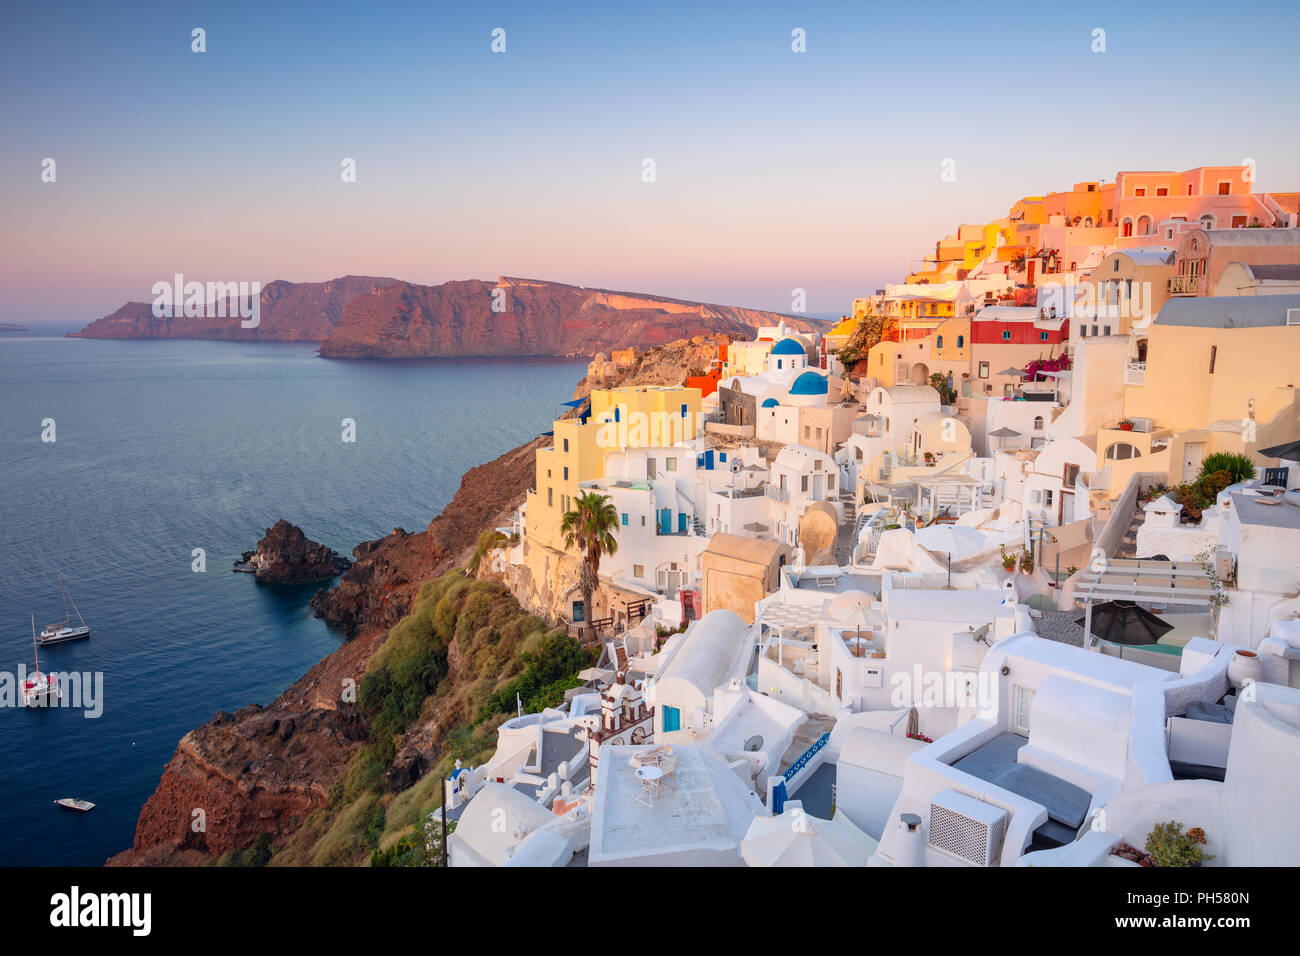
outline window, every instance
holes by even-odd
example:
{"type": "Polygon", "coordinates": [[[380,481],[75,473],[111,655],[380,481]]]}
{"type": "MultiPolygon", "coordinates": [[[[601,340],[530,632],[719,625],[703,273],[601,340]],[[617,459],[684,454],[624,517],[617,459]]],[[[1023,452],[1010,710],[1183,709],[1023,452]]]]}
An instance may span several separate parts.
{"type": "Polygon", "coordinates": [[[1246,226],[1247,218],[1245,215],[1235,215],[1231,217],[1231,228],[1243,228],[1246,226]]]}
{"type": "Polygon", "coordinates": [[[1016,733],[1027,736],[1030,731],[1030,718],[1031,708],[1034,691],[1030,688],[1019,685],[1013,685],[1013,729],[1016,733]]]}
{"type": "Polygon", "coordinates": [[[808,492],[808,476],[804,474],[801,478],[801,492],[808,492]]]}
{"type": "Polygon", "coordinates": [[[548,507],[554,507],[553,494],[553,488],[547,488],[547,503],[548,507]]]}
{"type": "Polygon", "coordinates": [[[563,469],[563,479],[567,481],[569,477],[569,469],[566,465],[563,469]]]}
{"type": "Polygon", "coordinates": [[[1053,491],[1050,489],[1044,489],[1043,493],[1044,497],[1044,504],[1046,508],[1051,508],[1053,505],[1053,491]]]}
{"type": "Polygon", "coordinates": [[[777,364],[777,368],[778,370],[782,369],[783,365],[783,360],[779,358],[778,357],[777,364]]]}
{"type": "Polygon", "coordinates": [[[1112,330],[1111,326],[1107,325],[1102,327],[1102,333],[1104,336],[1108,336],[1112,334],[1112,330]]]}
{"type": "Polygon", "coordinates": [[[728,460],[726,452],[719,452],[719,461],[724,463],[728,460]]]}
{"type": "Polygon", "coordinates": [[[677,471],[677,458],[670,458],[666,460],[666,467],[667,471],[677,471]]]}
{"type": "Polygon", "coordinates": [[[961,348],[964,347],[964,336],[960,334],[957,338],[957,348],[961,348]]]}
{"type": "Polygon", "coordinates": [[[647,520],[645,515],[641,515],[641,526],[644,527],[646,526],[646,520],[647,520]]]}
{"type": "Polygon", "coordinates": [[[1063,474],[1063,484],[1068,488],[1073,488],[1077,483],[1080,467],[1078,464],[1065,464],[1063,474]]]}
{"type": "Polygon", "coordinates": [[[1041,416],[1036,416],[1033,421],[1033,429],[1040,432],[1044,427],[1044,418],[1041,416]]]}
{"type": "Polygon", "coordinates": [[[1080,338],[1087,337],[1087,327],[1083,325],[1079,325],[1079,334],[1080,338]]]}
{"type": "Polygon", "coordinates": [[[573,623],[582,623],[585,619],[585,608],[582,600],[572,602],[572,619],[573,623]]]}
{"type": "Polygon", "coordinates": [[[678,708],[666,705],[661,705],[663,717],[663,730],[665,733],[681,730],[681,725],[680,711],[678,708]]]}
{"type": "Polygon", "coordinates": [[[978,375],[980,379],[985,379],[989,378],[989,371],[990,367],[988,362],[980,362],[979,365],[978,375]]]}
{"type": "Polygon", "coordinates": [[[683,403],[680,407],[680,414],[682,418],[686,418],[688,415],[688,405],[683,403]]]}
{"type": "Polygon", "coordinates": [[[1141,451],[1134,446],[1124,442],[1117,442],[1109,447],[1106,451],[1105,456],[1106,460],[1126,460],[1141,457],[1141,451]]]}
{"type": "Polygon", "coordinates": [[[615,406],[614,411],[614,422],[617,423],[620,421],[620,408],[615,406]]]}
{"type": "Polygon", "coordinates": [[[1120,263],[1117,258],[1112,260],[1113,265],[1112,272],[1118,272],[1119,267],[1120,263]]]}
{"type": "Polygon", "coordinates": [[[629,517],[628,513],[621,513],[621,524],[624,526],[628,526],[629,522],[629,517]]]}
{"type": "Polygon", "coordinates": [[[937,336],[936,342],[937,348],[943,349],[943,336],[937,336]]]}
{"type": "Polygon", "coordinates": [[[1040,334],[1040,341],[1046,342],[1049,338],[1049,333],[1046,331],[1042,331],[1040,334]]]}
{"type": "Polygon", "coordinates": [[[634,565],[634,578],[644,578],[644,566],[640,565],[634,565]]]}
{"type": "Polygon", "coordinates": [[[1134,192],[1135,197],[1145,197],[1146,193],[1145,187],[1137,187],[1134,192]]]}
{"type": "Polygon", "coordinates": [[[1123,220],[1121,233],[1123,237],[1131,237],[1133,234],[1133,223],[1132,219],[1127,217],[1123,220]]]}
{"type": "Polygon", "coordinates": [[[1215,369],[1215,365],[1217,354],[1217,346],[1212,346],[1210,351],[1209,374],[1213,374],[1215,369]]]}
{"type": "Polygon", "coordinates": [[[569,441],[566,437],[563,441],[563,451],[567,453],[569,450],[569,441]]]}
{"type": "Polygon", "coordinates": [[[1230,182],[1218,182],[1218,195],[1224,196],[1230,194],[1230,182]]]}
{"type": "Polygon", "coordinates": [[[1156,191],[1156,196],[1161,197],[1168,196],[1168,188],[1164,187],[1159,187],[1156,191]]]}
{"type": "Polygon", "coordinates": [[[1007,341],[1011,340],[1011,334],[1010,330],[1003,330],[1001,334],[1002,340],[1007,341]]]}

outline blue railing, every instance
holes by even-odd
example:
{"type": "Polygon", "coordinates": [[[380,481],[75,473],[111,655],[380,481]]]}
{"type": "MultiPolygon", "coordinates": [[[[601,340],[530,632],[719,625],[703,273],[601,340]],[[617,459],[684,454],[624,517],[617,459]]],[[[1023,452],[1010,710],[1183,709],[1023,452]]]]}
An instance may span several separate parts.
{"type": "Polygon", "coordinates": [[[783,778],[787,783],[793,780],[794,776],[810,762],[813,756],[829,742],[829,732],[826,732],[813,743],[783,774],[783,778]]]}

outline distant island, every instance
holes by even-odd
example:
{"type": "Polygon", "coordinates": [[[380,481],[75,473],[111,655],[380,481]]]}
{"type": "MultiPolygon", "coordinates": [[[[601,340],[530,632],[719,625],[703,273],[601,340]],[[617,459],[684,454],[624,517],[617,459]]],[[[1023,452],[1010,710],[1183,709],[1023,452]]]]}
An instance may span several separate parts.
{"type": "Polygon", "coordinates": [[[446,357],[541,356],[583,357],[628,346],[647,348],[694,336],[720,333],[750,338],[758,328],[783,323],[794,331],[810,331],[822,327],[822,321],[803,316],[503,276],[494,281],[461,280],[430,286],[388,278],[347,276],[323,282],[300,284],[277,279],[261,289],[257,328],[242,328],[240,317],[154,317],[152,303],[130,302],[68,337],[127,339],[167,338],[320,343],[320,354],[326,358],[387,359],[446,357]]]}
{"type": "Polygon", "coordinates": [[[27,327],[15,324],[5,323],[0,323],[0,332],[24,332],[29,331],[27,327]]]}

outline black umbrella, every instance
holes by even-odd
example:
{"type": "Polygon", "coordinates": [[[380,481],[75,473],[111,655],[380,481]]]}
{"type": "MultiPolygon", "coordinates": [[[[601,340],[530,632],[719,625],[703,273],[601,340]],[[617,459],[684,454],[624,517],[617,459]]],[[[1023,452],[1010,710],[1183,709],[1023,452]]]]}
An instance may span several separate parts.
{"type": "Polygon", "coordinates": [[[1262,457],[1292,460],[1300,460],[1300,441],[1293,441],[1257,450],[1262,457]]]}
{"type": "MultiPolygon", "coordinates": [[[[1095,636],[1110,643],[1131,646],[1155,644],[1162,635],[1173,630],[1173,626],[1144,608],[1130,601],[1115,600],[1096,605],[1092,610],[1091,630],[1095,636]]],[[[1075,623],[1084,627],[1086,616],[1077,619],[1075,623]]]]}

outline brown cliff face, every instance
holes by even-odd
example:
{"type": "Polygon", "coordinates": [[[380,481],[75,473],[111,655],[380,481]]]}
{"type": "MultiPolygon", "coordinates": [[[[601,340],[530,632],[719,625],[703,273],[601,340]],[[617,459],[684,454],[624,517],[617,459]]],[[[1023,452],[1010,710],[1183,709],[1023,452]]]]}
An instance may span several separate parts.
{"type": "Polygon", "coordinates": [[[538,281],[503,277],[494,283],[468,279],[429,287],[402,282],[352,301],[319,352],[330,358],[392,358],[482,356],[584,356],[629,345],[645,348],[688,337],[717,333],[748,337],[759,326],[784,322],[793,329],[810,330],[810,323],[775,313],[538,281]],[[493,311],[494,300],[500,303],[501,311],[493,311]]]}
{"type": "Polygon", "coordinates": [[[352,703],[342,701],[345,678],[359,683],[369,657],[382,641],[382,634],[348,643],[324,659],[268,707],[249,706],[233,714],[222,713],[182,739],[164,771],[160,784],[141,810],[132,847],[107,861],[110,866],[193,865],[230,850],[248,846],[265,832],[277,841],[291,834],[310,812],[326,805],[330,786],[346,768],[355,751],[369,739],[366,724],[352,703]],[[202,829],[195,828],[196,810],[202,811],[202,829]]]}
{"type": "Polygon", "coordinates": [[[395,279],[358,276],[346,276],[324,282],[298,283],[276,280],[269,283],[261,290],[259,302],[259,326],[245,330],[237,313],[234,317],[153,317],[151,303],[130,301],[114,312],[93,322],[80,332],[70,333],[68,337],[124,339],[145,338],[166,338],[259,341],[319,342],[327,338],[348,304],[355,298],[394,283],[395,279]]]}
{"type": "Polygon", "coordinates": [[[411,534],[399,528],[383,538],[363,543],[353,550],[355,562],[333,590],[317,592],[310,605],[317,614],[349,636],[391,627],[409,611],[422,583],[465,561],[472,553],[483,530],[505,524],[534,483],[536,451],[548,439],[538,438],[466,473],[452,502],[432,520],[426,531],[411,534]]]}

